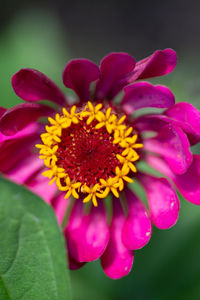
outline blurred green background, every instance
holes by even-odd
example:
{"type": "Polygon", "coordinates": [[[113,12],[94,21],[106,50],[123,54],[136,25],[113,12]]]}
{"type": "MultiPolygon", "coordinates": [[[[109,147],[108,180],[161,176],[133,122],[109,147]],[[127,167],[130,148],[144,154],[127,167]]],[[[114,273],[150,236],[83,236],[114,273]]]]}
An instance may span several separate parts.
{"type": "MultiPolygon", "coordinates": [[[[199,62],[200,40],[199,36],[200,22],[200,2],[196,1],[150,1],[87,1],[63,1],[59,0],[55,2],[39,1],[30,2],[14,1],[2,4],[0,15],[0,78],[1,106],[9,107],[21,101],[13,92],[10,83],[11,76],[19,69],[25,67],[31,67],[39,70],[51,77],[66,92],[62,84],[62,71],[69,58],[84,57],[94,60],[97,64],[102,57],[111,51],[125,51],[134,56],[137,60],[149,55],[157,49],[162,49],[168,47],[174,48],[178,54],[178,64],[176,70],[170,75],[153,81],[168,85],[176,95],[176,101],[189,101],[200,109],[200,80],[199,62]]],[[[78,271],[71,272],[73,300],[100,299],[108,300],[145,299],[200,299],[200,207],[190,204],[181,198],[181,208],[179,221],[173,229],[162,231],[154,228],[151,242],[143,249],[135,252],[135,261],[131,274],[125,278],[115,281],[108,278],[104,274],[98,262],[88,264],[78,271]]],[[[200,153],[200,149],[198,145],[192,150],[196,153],[200,153]]]]}

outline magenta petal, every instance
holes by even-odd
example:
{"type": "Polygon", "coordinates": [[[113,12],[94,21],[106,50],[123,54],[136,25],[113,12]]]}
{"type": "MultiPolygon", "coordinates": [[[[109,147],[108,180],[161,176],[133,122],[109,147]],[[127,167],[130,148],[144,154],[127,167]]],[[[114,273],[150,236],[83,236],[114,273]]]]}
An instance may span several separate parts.
{"type": "Polygon", "coordinates": [[[94,81],[96,81],[99,77],[99,70],[98,66],[91,61],[87,59],[74,59],[69,62],[66,66],[63,72],[63,81],[66,87],[73,89],[79,97],[82,102],[91,100],[90,99],[90,84],[94,81]]]}
{"type": "MultiPolygon", "coordinates": [[[[199,126],[200,118],[200,112],[193,107],[192,107],[191,111],[189,110],[186,111],[184,108],[182,111],[183,105],[180,109],[182,113],[176,115],[174,114],[173,116],[173,112],[176,111],[176,106],[178,106],[177,109],[179,108],[179,104],[183,104],[182,103],[178,103],[169,109],[165,112],[166,115],[153,114],[145,115],[140,116],[136,121],[137,127],[138,130],[142,132],[143,131],[153,131],[158,132],[161,128],[167,124],[172,124],[175,126],[179,127],[186,133],[189,140],[192,145],[198,143],[200,140],[200,124],[199,126]],[[170,115],[172,116],[167,116],[168,112],[168,110],[170,115]]],[[[188,103],[183,103],[186,104],[188,103]]]]}
{"type": "Polygon", "coordinates": [[[139,116],[136,120],[137,128],[140,132],[147,131],[152,131],[159,132],[163,126],[167,125],[168,124],[173,124],[178,126],[179,128],[179,124],[176,122],[174,122],[167,117],[163,115],[159,114],[144,114],[146,115],[139,116]]]}
{"type": "Polygon", "coordinates": [[[0,107],[0,117],[5,113],[7,109],[3,107],[0,107]]]}
{"type": "Polygon", "coordinates": [[[23,184],[35,173],[41,169],[43,165],[44,165],[42,160],[39,159],[38,155],[34,154],[28,153],[28,155],[24,157],[20,160],[17,163],[14,167],[6,172],[6,176],[11,180],[19,184],[23,184]]]}
{"type": "Polygon", "coordinates": [[[122,230],[124,225],[125,219],[123,212],[118,199],[114,199],[114,210],[113,217],[110,228],[110,240],[106,249],[104,253],[101,258],[101,264],[104,271],[107,276],[113,279],[118,279],[124,276],[128,275],[131,270],[133,262],[133,252],[127,249],[124,245],[122,241],[122,230]]]}
{"type": "Polygon", "coordinates": [[[147,161],[151,166],[167,176],[172,180],[180,192],[185,198],[185,199],[194,204],[199,205],[200,205],[200,155],[193,155],[193,159],[192,163],[188,169],[187,172],[181,175],[177,175],[171,172],[171,171],[165,161],[164,161],[160,158],[152,156],[153,155],[148,155],[147,157],[147,161]]]}
{"type": "Polygon", "coordinates": [[[12,108],[7,110],[1,118],[0,121],[0,129],[3,134],[6,135],[10,136],[15,134],[20,130],[24,128],[24,127],[32,122],[36,121],[39,117],[51,115],[54,110],[51,108],[47,106],[41,104],[35,103],[22,103],[12,108]]]}
{"type": "Polygon", "coordinates": [[[64,199],[65,193],[61,192],[53,201],[52,205],[56,215],[58,222],[59,225],[61,226],[67,211],[70,201],[70,199],[64,199]]]}
{"type": "Polygon", "coordinates": [[[12,141],[30,136],[35,134],[35,135],[39,136],[39,134],[41,130],[41,124],[36,123],[32,123],[28,125],[21,130],[16,132],[15,134],[11,135],[4,135],[0,130],[0,146],[1,146],[7,142],[5,141],[12,141]]]}
{"type": "Polygon", "coordinates": [[[55,84],[54,82],[50,80],[47,76],[37,70],[31,69],[25,68],[27,69],[22,69],[15,74],[12,78],[12,85],[15,92],[20,98],[26,101],[31,102],[42,100],[50,100],[58,104],[63,105],[65,104],[66,100],[64,95],[55,84]]]}
{"type": "Polygon", "coordinates": [[[109,240],[109,232],[107,224],[106,217],[103,205],[101,205],[97,209],[93,207],[89,215],[83,215],[83,212],[75,207],[76,213],[73,211],[71,216],[65,233],[67,242],[68,248],[72,256],[76,261],[81,262],[87,262],[95,260],[99,258],[104,252],[109,240]]]}
{"type": "MultiPolygon", "coordinates": [[[[179,127],[188,134],[189,133],[191,133],[191,127],[190,127],[185,123],[178,120],[173,119],[165,115],[157,114],[147,114],[140,116],[136,119],[137,129],[142,132],[143,131],[152,131],[159,132],[163,126],[171,124],[175,126],[179,127]]],[[[174,107],[173,105],[172,109],[174,107]]]]}
{"type": "MultiPolygon", "coordinates": [[[[12,135],[10,139],[5,139],[0,143],[0,171],[4,173],[12,169],[13,168],[21,161],[25,158],[32,155],[31,151],[36,143],[38,139],[38,132],[37,135],[34,131],[39,127],[35,126],[30,126],[32,127],[31,129],[28,125],[26,129],[26,131],[22,129],[21,135],[19,134],[14,135],[14,139],[12,135]]],[[[4,136],[0,135],[0,138],[4,138],[4,136]]]]}
{"type": "Polygon", "coordinates": [[[167,49],[163,50],[158,50],[148,57],[142,60],[137,62],[134,71],[127,78],[127,84],[130,83],[134,82],[135,80],[149,78],[165,75],[169,73],[174,70],[175,67],[177,62],[177,57],[175,51],[171,49],[167,49]]]}
{"type": "Polygon", "coordinates": [[[125,246],[130,250],[136,250],[141,248],[145,246],[149,241],[151,236],[152,228],[150,219],[148,214],[144,206],[140,200],[133,193],[130,189],[126,188],[125,191],[125,195],[127,200],[128,210],[128,216],[125,221],[122,232],[122,240],[125,246]]]}
{"type": "Polygon", "coordinates": [[[158,134],[155,138],[149,138],[144,141],[144,149],[153,152],[157,153],[163,156],[169,165],[169,166],[174,173],[179,174],[186,172],[192,161],[192,155],[189,149],[190,145],[186,135],[181,129],[175,126],[169,124],[162,127],[158,134]]]}
{"type": "Polygon", "coordinates": [[[156,227],[160,229],[167,229],[173,226],[177,222],[179,211],[180,206],[178,197],[174,188],[170,182],[165,178],[158,178],[145,174],[139,175],[139,179],[146,191],[151,214],[151,218],[156,227]]]}
{"type": "Polygon", "coordinates": [[[26,182],[26,186],[33,192],[37,194],[48,203],[50,204],[52,201],[54,197],[57,190],[57,187],[55,183],[54,183],[51,185],[49,185],[49,178],[44,177],[42,174],[43,170],[40,171],[40,172],[31,178],[26,182]]]}
{"type": "Polygon", "coordinates": [[[111,98],[117,94],[123,87],[125,85],[121,85],[120,80],[134,69],[135,65],[135,61],[134,58],[126,53],[120,52],[122,53],[112,53],[103,58],[100,64],[100,69],[101,75],[99,80],[97,83],[96,87],[95,96],[97,99],[101,99],[105,97],[111,98]]]}
{"type": "Polygon", "coordinates": [[[167,163],[161,157],[152,155],[153,154],[147,154],[145,157],[145,159],[148,164],[159,172],[163,174],[171,179],[175,176],[181,176],[179,175],[175,175],[169,167],[167,163]]]}
{"type": "Polygon", "coordinates": [[[70,270],[75,270],[79,269],[85,265],[85,262],[81,263],[72,258],[72,257],[68,252],[68,265],[70,270]]]}
{"type": "Polygon", "coordinates": [[[198,110],[192,105],[188,103],[177,103],[172,107],[168,109],[165,113],[167,116],[178,121],[180,121],[180,125],[185,132],[189,135],[189,138],[192,144],[197,144],[200,140],[200,111],[198,110]]]}
{"type": "Polygon", "coordinates": [[[174,181],[175,184],[181,193],[186,199],[192,203],[199,205],[200,205],[200,155],[194,155],[193,157],[193,161],[190,167],[185,174],[177,176],[175,176],[174,181]]]}
{"type": "Polygon", "coordinates": [[[175,98],[172,92],[168,88],[164,86],[158,85],[155,86],[147,82],[139,82],[134,84],[133,84],[126,87],[124,89],[125,94],[123,98],[121,103],[122,107],[128,114],[132,114],[135,110],[140,109],[146,107],[167,108],[172,106],[175,102],[175,98]]]}

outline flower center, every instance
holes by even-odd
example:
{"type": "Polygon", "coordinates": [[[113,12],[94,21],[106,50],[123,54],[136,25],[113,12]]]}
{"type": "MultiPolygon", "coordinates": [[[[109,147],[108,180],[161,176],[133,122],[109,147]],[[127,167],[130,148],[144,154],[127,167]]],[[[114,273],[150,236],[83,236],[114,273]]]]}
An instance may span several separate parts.
{"type": "Polygon", "coordinates": [[[46,125],[46,133],[41,134],[42,144],[36,145],[40,150],[40,158],[44,160],[44,164],[49,169],[42,174],[50,179],[51,185],[55,180],[59,190],[67,192],[64,198],[68,198],[72,194],[75,198],[79,198],[79,193],[84,193],[87,195],[82,202],[87,202],[91,200],[96,207],[97,205],[97,198],[105,198],[110,191],[117,197],[119,197],[119,191],[122,191],[124,187],[124,181],[129,182],[134,182],[129,176],[129,173],[137,171],[134,162],[138,160],[139,156],[135,149],[143,147],[142,143],[137,143],[137,134],[133,134],[133,127],[124,123],[126,116],[119,118],[113,108],[104,108],[102,104],[98,104],[94,106],[89,102],[82,110],[73,106],[69,113],[64,107],[62,115],[56,114],[55,119],[48,118],[50,125],[46,125]]]}
{"type": "Polygon", "coordinates": [[[83,186],[85,183],[89,186],[99,183],[101,178],[108,181],[108,178],[115,176],[115,170],[117,166],[120,166],[120,163],[116,156],[117,154],[122,152],[122,148],[118,145],[113,144],[113,138],[107,131],[105,127],[98,129],[94,128],[98,121],[93,120],[89,126],[86,122],[86,118],[79,120],[79,124],[73,124],[68,128],[63,130],[61,142],[58,143],[57,158],[57,164],[65,169],[71,180],[81,182],[83,186]]]}

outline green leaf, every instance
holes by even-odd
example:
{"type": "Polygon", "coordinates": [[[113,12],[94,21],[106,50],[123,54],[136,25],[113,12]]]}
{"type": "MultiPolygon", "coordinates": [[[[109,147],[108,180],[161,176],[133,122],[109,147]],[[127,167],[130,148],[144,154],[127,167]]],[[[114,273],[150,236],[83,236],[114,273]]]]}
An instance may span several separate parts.
{"type": "Polygon", "coordinates": [[[66,300],[70,299],[69,284],[69,280],[67,268],[65,244],[57,223],[53,210],[42,200],[36,195],[27,190],[23,187],[15,184],[3,178],[0,178],[0,230],[1,234],[0,245],[0,299],[41,300],[66,300]]]}

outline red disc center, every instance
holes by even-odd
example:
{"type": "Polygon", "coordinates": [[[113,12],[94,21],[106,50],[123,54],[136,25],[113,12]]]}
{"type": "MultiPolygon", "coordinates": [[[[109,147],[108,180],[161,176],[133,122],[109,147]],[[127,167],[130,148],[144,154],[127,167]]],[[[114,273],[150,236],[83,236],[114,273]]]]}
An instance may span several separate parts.
{"type": "Polygon", "coordinates": [[[87,126],[85,118],[77,124],[73,124],[68,128],[62,131],[61,141],[58,145],[57,156],[59,166],[65,169],[71,180],[77,182],[86,183],[88,186],[97,184],[102,177],[105,181],[110,177],[115,177],[115,170],[116,166],[120,166],[120,161],[116,158],[116,154],[121,154],[123,150],[119,145],[113,145],[113,135],[108,133],[105,127],[99,129],[95,129],[96,121],[94,121],[87,126]]]}

